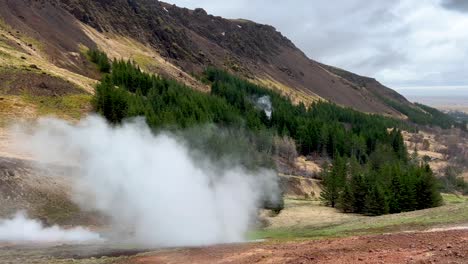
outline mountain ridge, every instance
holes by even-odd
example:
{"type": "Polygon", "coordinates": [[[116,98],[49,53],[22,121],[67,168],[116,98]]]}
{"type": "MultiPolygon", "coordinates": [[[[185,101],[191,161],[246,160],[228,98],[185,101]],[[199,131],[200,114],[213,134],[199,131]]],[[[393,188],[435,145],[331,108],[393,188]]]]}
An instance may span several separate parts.
{"type": "Polygon", "coordinates": [[[240,76],[278,91],[290,97],[293,101],[309,103],[318,100],[326,100],[364,112],[403,117],[401,113],[386,103],[382,98],[390,98],[404,104],[411,105],[404,97],[377,82],[365,81],[363,86],[362,79],[350,78],[349,72],[311,60],[288,39],[271,26],[240,19],[226,19],[211,15],[201,8],[192,10],[153,0],[118,0],[114,1],[102,0],[95,1],[87,0],[0,0],[0,18],[11,28],[37,41],[43,55],[53,65],[94,80],[98,79],[82,52],[83,48],[99,48],[107,52],[113,58],[133,59],[144,69],[162,75],[181,80],[186,84],[200,90],[209,89],[194,77],[210,66],[221,68],[240,76]]]}

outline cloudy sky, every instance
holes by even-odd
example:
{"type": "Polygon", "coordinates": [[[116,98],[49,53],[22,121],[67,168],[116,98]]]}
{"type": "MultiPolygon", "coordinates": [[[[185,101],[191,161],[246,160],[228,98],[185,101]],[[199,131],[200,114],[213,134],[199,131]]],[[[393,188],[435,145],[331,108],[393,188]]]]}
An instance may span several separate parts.
{"type": "Polygon", "coordinates": [[[212,14],[230,18],[244,18],[275,26],[280,31],[289,38],[311,58],[326,63],[344,68],[363,75],[373,76],[393,88],[410,87],[438,87],[457,86],[468,87],[468,0],[397,0],[393,1],[343,0],[314,1],[308,0],[239,0],[231,1],[209,0],[166,0],[177,5],[190,8],[201,7],[212,14]]]}

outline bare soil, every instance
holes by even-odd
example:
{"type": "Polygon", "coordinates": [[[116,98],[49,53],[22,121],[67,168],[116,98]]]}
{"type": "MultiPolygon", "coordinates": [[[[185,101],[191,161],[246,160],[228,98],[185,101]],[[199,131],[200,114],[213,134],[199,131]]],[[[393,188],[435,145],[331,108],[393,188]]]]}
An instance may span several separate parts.
{"type": "Polygon", "coordinates": [[[150,250],[129,249],[123,246],[83,245],[70,246],[66,245],[25,245],[19,246],[4,244],[0,244],[0,255],[1,263],[21,264],[26,263],[82,263],[101,264],[105,263],[128,264],[163,264],[194,263],[200,264],[207,263],[265,263],[274,264],[327,263],[331,264],[350,263],[413,263],[417,264],[434,263],[468,263],[468,230],[464,229],[413,233],[405,233],[307,241],[275,242],[250,243],[231,245],[223,245],[208,247],[150,250]]]}
{"type": "Polygon", "coordinates": [[[136,256],[119,263],[157,264],[162,263],[289,263],[383,263],[468,263],[468,230],[453,230],[449,231],[422,233],[408,233],[385,235],[356,237],[341,239],[322,240],[303,242],[252,244],[229,246],[220,246],[205,248],[196,248],[155,253],[143,256],[136,256]]]}
{"type": "MultiPolygon", "coordinates": [[[[35,73],[26,71],[8,71],[0,72],[0,91],[2,94],[17,95],[28,94],[34,96],[61,96],[73,94],[81,94],[85,92],[70,82],[43,72],[44,73],[35,73]]],[[[38,67],[33,65],[32,67],[38,67]]]]}

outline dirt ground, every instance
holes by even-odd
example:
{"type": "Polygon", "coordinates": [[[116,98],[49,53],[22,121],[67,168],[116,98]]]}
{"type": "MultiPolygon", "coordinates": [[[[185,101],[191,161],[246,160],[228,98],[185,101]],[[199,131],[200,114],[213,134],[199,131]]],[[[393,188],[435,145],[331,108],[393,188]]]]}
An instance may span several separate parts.
{"type": "Polygon", "coordinates": [[[319,263],[332,264],[375,263],[413,263],[418,264],[441,263],[461,264],[468,263],[468,229],[448,229],[439,231],[363,236],[345,238],[303,241],[248,243],[244,244],[180,249],[154,250],[133,250],[116,247],[93,245],[69,246],[65,245],[47,246],[40,247],[31,245],[27,246],[0,245],[0,263],[17,264],[35,263],[40,264],[66,264],[70,263],[81,264],[177,264],[181,263],[200,264],[254,263],[283,264],[319,263]]]}
{"type": "Polygon", "coordinates": [[[418,233],[406,233],[386,235],[355,237],[342,239],[307,241],[309,242],[299,242],[251,244],[232,246],[221,246],[205,248],[197,248],[171,251],[132,257],[119,263],[150,264],[175,263],[246,263],[288,263],[292,264],[309,263],[408,263],[468,263],[468,230],[453,230],[449,231],[418,233]]]}

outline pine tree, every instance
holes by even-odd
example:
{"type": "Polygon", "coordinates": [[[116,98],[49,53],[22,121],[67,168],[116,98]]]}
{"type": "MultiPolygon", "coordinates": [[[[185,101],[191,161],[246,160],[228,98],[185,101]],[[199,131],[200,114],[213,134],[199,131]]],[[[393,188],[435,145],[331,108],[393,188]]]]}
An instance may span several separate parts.
{"type": "Polygon", "coordinates": [[[353,174],[351,178],[351,186],[353,195],[353,199],[354,205],[353,204],[354,212],[359,213],[363,213],[364,211],[366,198],[368,191],[368,187],[362,175],[363,174],[358,173],[357,174],[353,174]]]}
{"type": "Polygon", "coordinates": [[[340,194],[338,199],[338,203],[337,208],[346,213],[351,213],[355,212],[354,204],[355,206],[354,195],[352,189],[348,184],[346,184],[343,189],[343,190],[340,194]]]}
{"type": "Polygon", "coordinates": [[[420,173],[419,178],[416,185],[417,199],[417,209],[422,209],[436,207],[441,205],[442,201],[441,195],[438,191],[438,185],[437,181],[432,172],[428,164],[418,169],[419,173],[420,173]]]}
{"type": "Polygon", "coordinates": [[[402,192],[403,188],[402,184],[400,180],[400,175],[398,175],[394,170],[394,172],[391,183],[390,189],[389,210],[390,213],[399,213],[403,211],[401,206],[402,202],[402,192]]]}
{"type": "Polygon", "coordinates": [[[365,207],[365,208],[364,212],[368,215],[372,216],[376,216],[386,214],[389,212],[388,204],[385,195],[384,191],[383,191],[381,186],[374,184],[371,188],[366,196],[365,207]]]}
{"type": "Polygon", "coordinates": [[[321,193],[321,199],[324,204],[331,207],[335,208],[341,191],[342,184],[343,184],[339,179],[337,174],[333,172],[330,168],[329,169],[327,163],[324,167],[322,174],[322,179],[323,189],[321,193]]]}

